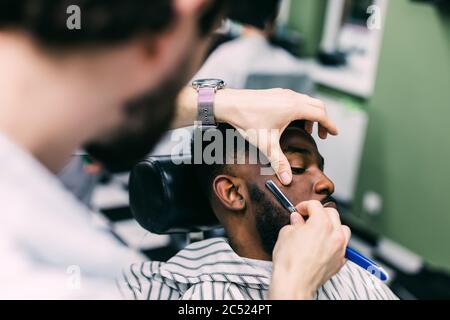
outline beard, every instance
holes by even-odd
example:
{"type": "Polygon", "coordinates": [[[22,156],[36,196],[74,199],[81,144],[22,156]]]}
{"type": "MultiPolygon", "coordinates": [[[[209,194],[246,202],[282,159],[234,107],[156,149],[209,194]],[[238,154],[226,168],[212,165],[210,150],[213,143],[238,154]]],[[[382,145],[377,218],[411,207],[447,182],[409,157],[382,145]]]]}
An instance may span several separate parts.
{"type": "Polygon", "coordinates": [[[249,184],[248,186],[250,198],[255,205],[256,203],[255,218],[256,226],[263,250],[271,256],[278,238],[279,233],[282,228],[290,223],[290,214],[282,207],[267,197],[267,195],[254,184],[249,184]]]}
{"type": "Polygon", "coordinates": [[[134,99],[126,104],[124,110],[126,119],[120,128],[116,129],[108,140],[94,141],[87,143],[84,148],[94,159],[98,161],[111,173],[116,173],[130,171],[134,165],[148,155],[158,142],[164,132],[168,130],[175,116],[176,102],[177,96],[182,88],[186,85],[190,75],[189,68],[189,59],[185,58],[179,65],[175,76],[168,77],[163,83],[156,88],[140,97],[134,99]]]}

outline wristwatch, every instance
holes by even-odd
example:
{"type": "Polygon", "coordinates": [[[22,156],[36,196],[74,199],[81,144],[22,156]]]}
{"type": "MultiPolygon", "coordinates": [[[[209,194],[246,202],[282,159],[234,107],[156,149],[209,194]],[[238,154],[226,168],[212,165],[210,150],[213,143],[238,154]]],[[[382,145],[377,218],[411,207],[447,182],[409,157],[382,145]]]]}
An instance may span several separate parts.
{"type": "Polygon", "coordinates": [[[192,82],[192,87],[197,90],[198,94],[198,120],[202,126],[215,126],[216,124],[214,113],[214,105],[215,95],[217,91],[225,88],[226,84],[223,80],[217,79],[199,79],[192,82]]]}

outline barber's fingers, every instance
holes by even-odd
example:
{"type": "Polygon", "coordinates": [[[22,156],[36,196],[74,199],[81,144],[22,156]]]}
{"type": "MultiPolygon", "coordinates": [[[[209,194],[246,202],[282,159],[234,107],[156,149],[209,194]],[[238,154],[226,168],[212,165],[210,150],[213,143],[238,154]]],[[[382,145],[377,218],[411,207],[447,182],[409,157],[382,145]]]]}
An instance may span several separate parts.
{"type": "MultiPolygon", "coordinates": [[[[329,124],[332,125],[327,127],[326,123],[329,123],[329,121],[318,121],[318,136],[322,139],[326,139],[328,135],[328,133],[329,129],[331,134],[337,134],[337,130],[335,126],[333,122],[329,124]],[[335,128],[336,130],[334,133],[335,128]]],[[[320,110],[319,112],[323,112],[324,113],[320,116],[324,119],[329,119],[328,115],[327,110],[324,103],[321,100],[310,97],[308,101],[309,105],[320,110]]],[[[314,122],[312,121],[306,121],[305,124],[305,130],[310,134],[314,133],[313,132],[313,126],[314,122]]]]}
{"type": "MultiPolygon", "coordinates": [[[[319,124],[318,127],[318,136],[322,139],[326,139],[328,135],[328,132],[326,128],[319,124]]],[[[305,126],[304,128],[307,133],[311,135],[313,134],[314,122],[308,121],[305,122],[305,126]]]]}
{"type": "Polygon", "coordinates": [[[328,135],[328,133],[327,129],[320,125],[319,124],[318,130],[318,134],[321,139],[326,139],[328,135]]]}
{"type": "Polygon", "coordinates": [[[332,223],[334,228],[337,228],[341,226],[341,223],[340,216],[337,210],[335,209],[329,208],[325,208],[325,210],[329,217],[332,223]]]}
{"type": "Polygon", "coordinates": [[[351,230],[348,226],[344,225],[342,225],[342,230],[344,234],[346,241],[346,247],[351,237],[351,230]]]}
{"type": "Polygon", "coordinates": [[[310,121],[305,121],[305,131],[309,133],[311,136],[313,132],[313,130],[314,122],[310,121]]]}
{"type": "Polygon", "coordinates": [[[291,225],[304,224],[305,222],[304,218],[297,212],[293,212],[290,217],[290,221],[291,225]]]}
{"type": "Polygon", "coordinates": [[[292,173],[290,164],[287,158],[284,154],[280,147],[278,147],[275,151],[276,154],[270,157],[271,165],[274,170],[276,173],[278,178],[283,185],[289,185],[292,181],[292,173]]]}
{"type": "Polygon", "coordinates": [[[247,132],[240,128],[237,129],[241,135],[247,139],[252,144],[258,147],[259,151],[263,153],[269,162],[273,170],[282,184],[285,185],[289,185],[292,181],[292,173],[290,164],[282,149],[281,150],[280,141],[281,135],[287,127],[289,125],[285,125],[281,130],[262,130],[256,134],[247,132]]]}
{"type": "Polygon", "coordinates": [[[267,157],[270,162],[272,168],[275,172],[278,178],[283,185],[289,185],[292,181],[292,173],[290,164],[282,149],[280,145],[280,134],[274,131],[267,135],[260,135],[260,144],[268,146],[268,148],[263,149],[263,151],[267,157]]]}
{"type": "Polygon", "coordinates": [[[297,211],[303,216],[305,217],[306,216],[312,219],[316,216],[322,214],[322,216],[325,212],[323,205],[318,201],[316,200],[310,200],[312,201],[307,201],[303,202],[296,206],[297,211]]]}
{"type": "MultiPolygon", "coordinates": [[[[325,117],[328,118],[328,115],[327,110],[323,102],[317,99],[311,98],[310,103],[314,106],[320,109],[325,113],[325,117]]],[[[319,122],[318,125],[318,136],[322,139],[326,139],[328,135],[328,129],[325,127],[319,122]]]]}
{"type": "Polygon", "coordinates": [[[319,123],[319,136],[322,138],[326,138],[325,132],[329,133],[333,135],[337,135],[338,131],[336,126],[333,121],[329,118],[324,104],[319,99],[309,98],[307,107],[299,108],[299,111],[297,115],[299,119],[302,119],[319,123]]]}
{"type": "Polygon", "coordinates": [[[337,230],[341,228],[341,224],[340,217],[338,211],[332,208],[325,208],[320,201],[314,200],[301,202],[297,207],[298,212],[303,216],[308,216],[309,218],[307,222],[309,224],[314,224],[330,230],[337,230]]]}

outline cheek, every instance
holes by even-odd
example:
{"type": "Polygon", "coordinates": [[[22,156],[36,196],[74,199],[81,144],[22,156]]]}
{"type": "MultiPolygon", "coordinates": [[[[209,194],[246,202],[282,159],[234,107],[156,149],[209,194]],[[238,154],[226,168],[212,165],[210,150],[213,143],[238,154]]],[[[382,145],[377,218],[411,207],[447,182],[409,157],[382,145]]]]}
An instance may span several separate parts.
{"type": "Polygon", "coordinates": [[[265,185],[268,180],[270,180],[277,181],[275,176],[269,175],[262,175],[261,172],[261,167],[258,165],[247,165],[240,167],[241,171],[237,173],[241,178],[247,182],[255,185],[261,190],[266,190],[268,191],[265,185]]]}
{"type": "Polygon", "coordinates": [[[285,193],[290,200],[294,205],[298,205],[299,203],[313,199],[313,195],[311,183],[306,179],[294,176],[292,184],[285,189],[285,193]]]}
{"type": "MultiPolygon", "coordinates": [[[[244,165],[240,166],[241,170],[242,176],[247,178],[249,182],[254,182],[259,185],[261,183],[265,184],[264,183],[268,180],[274,178],[271,176],[265,176],[261,174],[261,168],[259,165],[251,164],[246,164],[248,165],[244,165]]],[[[244,160],[247,161],[248,159],[244,160]]]]}

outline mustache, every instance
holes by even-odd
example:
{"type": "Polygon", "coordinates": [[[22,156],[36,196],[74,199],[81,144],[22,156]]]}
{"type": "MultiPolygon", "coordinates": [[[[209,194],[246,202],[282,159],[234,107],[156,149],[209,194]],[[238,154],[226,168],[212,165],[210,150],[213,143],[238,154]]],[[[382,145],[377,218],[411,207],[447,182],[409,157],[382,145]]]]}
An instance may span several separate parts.
{"type": "Polygon", "coordinates": [[[322,205],[325,205],[327,203],[331,203],[329,202],[336,204],[337,206],[337,200],[333,197],[330,195],[326,197],[320,201],[322,205]]]}

